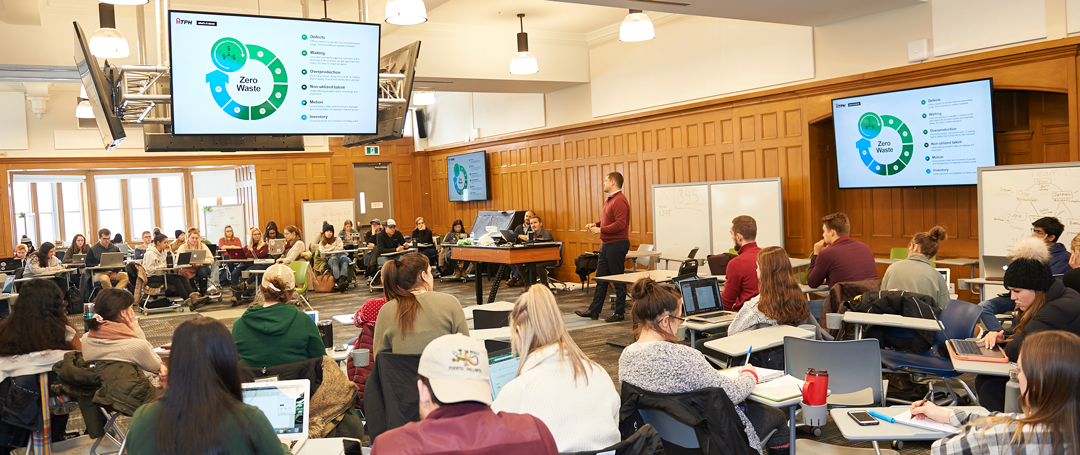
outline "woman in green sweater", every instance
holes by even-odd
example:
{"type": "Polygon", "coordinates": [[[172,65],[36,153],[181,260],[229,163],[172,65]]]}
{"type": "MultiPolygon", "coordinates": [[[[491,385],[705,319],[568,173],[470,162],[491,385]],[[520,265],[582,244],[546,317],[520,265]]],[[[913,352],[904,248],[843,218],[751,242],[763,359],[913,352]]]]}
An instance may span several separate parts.
{"type": "Polygon", "coordinates": [[[428,259],[421,253],[407,253],[398,259],[388,261],[382,268],[382,274],[386,304],[380,309],[374,331],[373,351],[376,355],[381,352],[390,352],[398,354],[421,354],[429,342],[441,336],[454,333],[469,334],[466,319],[459,301],[452,295],[433,291],[433,280],[428,259]]]}
{"type": "Polygon", "coordinates": [[[314,320],[295,306],[287,303],[293,296],[295,288],[295,279],[292,271],[287,265],[275,264],[265,272],[256,302],[233,324],[232,334],[241,359],[250,367],[268,367],[292,363],[325,356],[325,347],[314,320]]]}
{"type": "Polygon", "coordinates": [[[288,455],[290,451],[279,440],[266,416],[257,408],[243,403],[237,351],[226,327],[215,319],[198,316],[179,325],[174,333],[171,355],[171,381],[166,393],[156,401],[138,408],[131,421],[127,443],[128,453],[132,455],[155,454],[172,455],[189,454],[224,453],[235,455],[274,454],[288,455]]]}

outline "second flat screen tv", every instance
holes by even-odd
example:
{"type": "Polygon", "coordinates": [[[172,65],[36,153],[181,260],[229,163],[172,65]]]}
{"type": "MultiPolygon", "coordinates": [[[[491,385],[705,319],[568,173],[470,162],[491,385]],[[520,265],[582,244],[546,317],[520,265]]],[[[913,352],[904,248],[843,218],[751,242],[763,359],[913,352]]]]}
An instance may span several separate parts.
{"type": "Polygon", "coordinates": [[[488,199],[487,154],[483,151],[447,156],[447,173],[449,201],[455,202],[479,201],[488,199]]]}
{"type": "Polygon", "coordinates": [[[173,135],[315,135],[372,134],[376,132],[380,25],[302,19],[169,11],[173,106],[173,135]]]}
{"type": "Polygon", "coordinates": [[[991,95],[992,84],[989,79],[836,99],[832,101],[837,157],[839,188],[912,187],[956,185],[976,185],[978,180],[977,167],[995,166],[995,149],[991,95]]]}

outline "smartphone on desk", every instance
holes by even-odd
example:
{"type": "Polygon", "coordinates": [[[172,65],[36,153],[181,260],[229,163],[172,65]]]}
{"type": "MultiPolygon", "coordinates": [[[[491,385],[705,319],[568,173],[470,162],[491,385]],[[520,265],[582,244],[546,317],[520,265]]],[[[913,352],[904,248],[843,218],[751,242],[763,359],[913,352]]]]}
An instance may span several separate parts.
{"type": "Polygon", "coordinates": [[[879,421],[865,411],[849,411],[847,414],[861,426],[879,425],[879,421]]]}

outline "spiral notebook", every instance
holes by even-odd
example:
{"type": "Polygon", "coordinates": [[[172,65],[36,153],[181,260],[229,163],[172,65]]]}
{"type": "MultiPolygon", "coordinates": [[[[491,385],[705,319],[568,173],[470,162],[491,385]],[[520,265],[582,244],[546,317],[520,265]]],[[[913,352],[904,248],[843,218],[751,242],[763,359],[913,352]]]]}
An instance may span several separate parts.
{"type": "Polygon", "coordinates": [[[896,423],[934,431],[938,431],[949,434],[953,434],[959,431],[959,428],[953,425],[945,423],[938,423],[928,418],[914,419],[910,411],[906,411],[893,417],[896,423]]]}

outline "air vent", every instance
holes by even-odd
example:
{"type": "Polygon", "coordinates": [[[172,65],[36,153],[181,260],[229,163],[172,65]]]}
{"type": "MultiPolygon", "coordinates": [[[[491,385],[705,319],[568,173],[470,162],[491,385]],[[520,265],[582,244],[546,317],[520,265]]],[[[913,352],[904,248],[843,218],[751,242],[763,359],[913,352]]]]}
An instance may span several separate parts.
{"type": "Polygon", "coordinates": [[[671,1],[661,0],[628,0],[631,1],[645,3],[666,5],[677,6],[683,6],[683,7],[692,5],[692,3],[671,1]]]}

